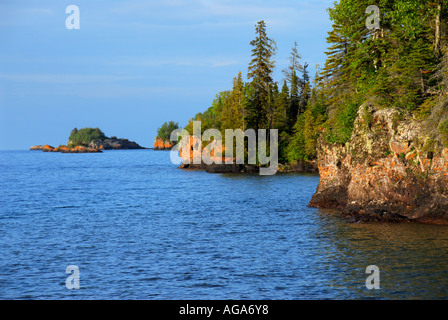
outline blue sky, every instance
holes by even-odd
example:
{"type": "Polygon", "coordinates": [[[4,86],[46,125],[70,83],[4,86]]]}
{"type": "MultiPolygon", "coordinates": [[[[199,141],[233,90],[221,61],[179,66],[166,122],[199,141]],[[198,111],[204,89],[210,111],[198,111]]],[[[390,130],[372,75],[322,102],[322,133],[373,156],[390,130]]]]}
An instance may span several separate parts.
{"type": "Polygon", "coordinates": [[[249,0],[187,0],[143,1],[139,0],[35,1],[1,0],[0,7],[0,149],[7,150],[27,149],[33,144],[49,144],[55,146],[66,143],[70,131],[75,127],[100,127],[106,135],[128,138],[146,147],[152,147],[157,129],[163,122],[173,120],[184,126],[190,117],[207,109],[217,93],[231,88],[233,78],[241,70],[245,78],[251,53],[250,41],[254,39],[254,27],[257,21],[266,20],[268,35],[277,42],[275,80],[282,81],[283,77],[281,70],[287,66],[290,49],[297,40],[303,62],[309,63],[313,75],[316,65],[325,63],[326,36],[331,27],[326,10],[334,1],[312,1],[290,0],[281,1],[249,0]],[[80,8],[80,30],[67,30],[65,21],[69,14],[65,13],[66,7],[73,4],[80,8]]]}

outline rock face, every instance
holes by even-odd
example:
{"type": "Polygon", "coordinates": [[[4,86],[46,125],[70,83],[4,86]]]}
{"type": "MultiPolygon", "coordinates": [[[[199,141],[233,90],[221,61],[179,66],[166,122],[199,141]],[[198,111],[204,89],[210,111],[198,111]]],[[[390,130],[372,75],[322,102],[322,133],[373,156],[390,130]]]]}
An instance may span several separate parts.
{"type": "Polygon", "coordinates": [[[392,109],[380,109],[364,104],[359,110],[351,140],[345,146],[329,144],[320,138],[318,148],[318,165],[320,176],[320,183],[310,203],[312,207],[341,209],[343,217],[348,217],[355,221],[409,221],[448,224],[448,149],[426,151],[422,130],[423,124],[415,119],[405,116],[401,120],[399,113],[392,109]]]}
{"type": "Polygon", "coordinates": [[[199,156],[206,149],[202,147],[202,141],[193,135],[189,140],[189,145],[182,145],[183,141],[179,144],[179,155],[182,159],[183,164],[179,167],[180,169],[195,170],[204,170],[209,173],[230,173],[253,172],[258,172],[260,168],[250,165],[239,165],[234,163],[235,158],[225,158],[225,147],[221,144],[214,141],[210,143],[210,152],[209,150],[210,157],[213,162],[212,164],[207,164],[203,162],[201,158],[195,160],[195,154],[194,150],[198,150],[199,156]],[[226,161],[232,161],[234,164],[226,164],[226,161]],[[222,163],[215,163],[220,162],[222,163]]]}
{"type": "Polygon", "coordinates": [[[174,145],[175,144],[169,141],[166,141],[160,138],[156,138],[154,144],[154,150],[171,150],[174,145]]]}

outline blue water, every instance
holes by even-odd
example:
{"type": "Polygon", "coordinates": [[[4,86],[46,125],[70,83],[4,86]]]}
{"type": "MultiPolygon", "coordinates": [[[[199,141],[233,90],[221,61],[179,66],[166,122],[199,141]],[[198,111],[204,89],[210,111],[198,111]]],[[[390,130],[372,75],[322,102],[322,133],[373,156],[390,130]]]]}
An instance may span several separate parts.
{"type": "Polygon", "coordinates": [[[171,164],[168,152],[146,150],[108,151],[101,154],[67,154],[24,151],[0,151],[0,299],[368,299],[448,299],[448,227],[411,224],[351,224],[339,218],[337,212],[313,209],[306,207],[319,182],[318,175],[279,174],[272,176],[211,174],[200,171],[184,171],[171,164]],[[69,265],[77,265],[80,271],[80,290],[67,290],[65,269],[69,265]],[[380,290],[366,289],[366,268],[376,264],[380,270],[380,290]]]}

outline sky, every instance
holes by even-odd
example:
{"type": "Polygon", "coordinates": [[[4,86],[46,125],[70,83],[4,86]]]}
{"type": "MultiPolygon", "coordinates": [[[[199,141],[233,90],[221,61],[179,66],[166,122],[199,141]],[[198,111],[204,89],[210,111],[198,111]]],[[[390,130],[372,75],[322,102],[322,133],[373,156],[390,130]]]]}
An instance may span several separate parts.
{"type": "Polygon", "coordinates": [[[292,46],[296,40],[303,65],[306,61],[313,76],[316,64],[325,64],[326,37],[331,25],[326,9],[332,6],[333,0],[171,0],[159,1],[125,0],[85,0],[53,1],[0,0],[0,150],[24,150],[36,144],[58,146],[66,143],[72,128],[99,127],[106,135],[130,139],[145,147],[153,147],[157,129],[166,121],[176,121],[182,128],[196,113],[205,111],[219,92],[231,89],[233,78],[241,71],[245,80],[251,56],[250,41],[255,38],[255,24],[262,19],[266,22],[268,36],[276,41],[278,47],[274,79],[281,83],[284,77],[281,71],[287,66],[292,46]],[[65,11],[70,4],[79,7],[80,29],[66,29],[66,19],[71,15],[65,11]]]}

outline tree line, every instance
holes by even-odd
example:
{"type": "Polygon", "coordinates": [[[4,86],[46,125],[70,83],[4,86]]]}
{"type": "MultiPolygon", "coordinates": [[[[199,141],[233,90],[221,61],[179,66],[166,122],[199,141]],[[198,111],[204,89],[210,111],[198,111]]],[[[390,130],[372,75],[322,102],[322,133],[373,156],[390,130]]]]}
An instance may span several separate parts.
{"type": "Polygon", "coordinates": [[[273,79],[277,47],[275,41],[268,37],[264,20],[255,25],[255,39],[250,42],[252,49],[252,59],[249,63],[245,82],[241,71],[233,80],[233,89],[218,93],[209,108],[191,118],[185,129],[192,134],[192,121],[202,121],[202,130],[213,128],[223,131],[227,129],[279,129],[279,160],[283,163],[313,160],[316,156],[317,138],[322,135],[327,142],[343,144],[350,139],[358,109],[364,103],[374,104],[378,107],[395,108],[403,114],[409,113],[425,122],[426,134],[423,142],[431,146],[448,146],[448,29],[448,0],[433,1],[409,0],[381,0],[375,2],[380,10],[380,26],[376,29],[367,29],[366,24],[366,8],[373,4],[370,0],[340,0],[327,10],[333,25],[327,37],[328,48],[325,65],[318,69],[311,84],[307,63],[302,64],[298,44],[294,44],[291,50],[288,67],[283,71],[284,77],[279,83],[273,79]]]}
{"type": "Polygon", "coordinates": [[[211,106],[205,112],[196,114],[189,122],[185,128],[192,135],[193,121],[202,121],[202,131],[213,128],[223,131],[227,129],[239,129],[243,130],[254,129],[256,133],[260,129],[278,129],[280,138],[279,145],[279,158],[281,162],[288,161],[288,152],[287,147],[294,134],[294,128],[299,115],[304,113],[311,96],[311,88],[308,64],[302,65],[297,42],[293,47],[290,54],[290,65],[283,71],[285,78],[280,83],[273,80],[273,75],[275,64],[275,55],[277,50],[276,41],[267,36],[266,25],[264,21],[259,21],[255,27],[255,39],[250,42],[252,53],[246,76],[249,81],[244,81],[241,70],[234,78],[232,89],[218,93],[211,106]]]}

